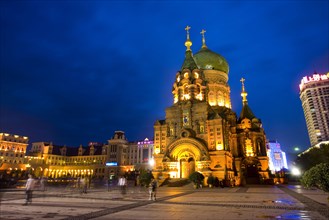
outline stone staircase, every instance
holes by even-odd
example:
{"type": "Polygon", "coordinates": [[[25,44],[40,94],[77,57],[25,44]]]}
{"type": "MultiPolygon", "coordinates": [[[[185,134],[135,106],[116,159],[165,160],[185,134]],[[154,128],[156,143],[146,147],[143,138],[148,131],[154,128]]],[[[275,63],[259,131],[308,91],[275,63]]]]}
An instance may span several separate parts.
{"type": "Polygon", "coordinates": [[[163,184],[158,186],[178,187],[184,186],[190,183],[190,181],[188,179],[184,178],[169,178],[165,179],[162,183],[163,184]]]}

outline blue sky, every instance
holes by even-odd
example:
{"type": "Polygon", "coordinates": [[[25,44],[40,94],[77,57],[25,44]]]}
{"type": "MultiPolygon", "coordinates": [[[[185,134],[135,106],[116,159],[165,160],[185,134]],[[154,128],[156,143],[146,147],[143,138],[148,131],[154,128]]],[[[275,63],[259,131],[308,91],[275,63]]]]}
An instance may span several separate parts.
{"type": "Polygon", "coordinates": [[[190,36],[193,43],[192,50],[195,54],[201,47],[200,29],[206,29],[206,42],[209,49],[225,57],[230,67],[229,80],[233,110],[239,115],[242,107],[240,78],[244,76],[249,105],[257,117],[261,119],[268,139],[280,142],[283,148],[288,151],[296,145],[304,149],[310,145],[299,95],[298,85],[303,76],[310,75],[315,71],[325,73],[329,71],[329,1],[182,1],[176,2],[162,1],[1,1],[0,26],[1,53],[0,68],[0,131],[30,137],[30,143],[40,141],[51,141],[55,144],[71,146],[86,145],[89,141],[105,142],[112,137],[115,130],[124,130],[129,141],[142,140],[146,137],[153,138],[153,125],[156,120],[165,118],[165,108],[171,106],[173,102],[171,91],[176,72],[180,69],[184,59],[186,34],[184,29],[186,25],[191,26],[190,36]]]}

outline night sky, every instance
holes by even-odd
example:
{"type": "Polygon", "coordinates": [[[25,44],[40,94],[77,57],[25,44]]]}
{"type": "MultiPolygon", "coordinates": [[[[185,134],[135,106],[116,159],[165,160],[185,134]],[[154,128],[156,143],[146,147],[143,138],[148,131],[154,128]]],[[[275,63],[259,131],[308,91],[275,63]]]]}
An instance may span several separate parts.
{"type": "Polygon", "coordinates": [[[317,73],[327,73],[329,69],[329,1],[234,1],[230,3],[226,1],[196,1],[175,3],[170,1],[121,1],[112,2],[102,1],[12,1],[1,1],[0,25],[1,39],[0,82],[0,131],[30,137],[29,143],[41,141],[51,141],[57,145],[75,146],[86,145],[91,141],[105,143],[118,130],[125,131],[128,141],[136,141],[148,138],[153,139],[153,125],[156,120],[165,118],[165,108],[171,106],[173,102],[171,91],[176,72],[181,68],[185,54],[186,25],[191,26],[190,36],[193,43],[192,50],[194,54],[201,49],[201,30],[206,29],[206,43],[209,49],[225,57],[230,67],[229,80],[233,110],[239,115],[242,107],[240,78],[244,76],[248,102],[254,114],[261,119],[268,139],[278,141],[284,150],[289,151],[296,146],[305,149],[310,145],[305,121],[300,99],[298,86],[303,76],[317,73]]]}

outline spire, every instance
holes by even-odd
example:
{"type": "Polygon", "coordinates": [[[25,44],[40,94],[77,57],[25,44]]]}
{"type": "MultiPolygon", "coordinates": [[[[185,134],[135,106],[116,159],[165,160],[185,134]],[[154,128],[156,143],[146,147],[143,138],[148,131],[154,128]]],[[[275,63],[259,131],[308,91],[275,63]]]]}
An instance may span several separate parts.
{"type": "Polygon", "coordinates": [[[190,26],[186,26],[185,31],[186,29],[187,35],[187,39],[185,43],[186,48],[187,47],[186,51],[191,51],[190,47],[192,46],[192,43],[189,36],[189,30],[192,28],[190,26]]]}
{"type": "Polygon", "coordinates": [[[202,31],[200,33],[202,36],[202,48],[207,48],[205,41],[205,32],[206,32],[203,28],[202,31]]]}
{"type": "Polygon", "coordinates": [[[243,78],[242,77],[240,81],[242,84],[242,90],[241,94],[243,103],[243,105],[245,105],[249,102],[247,102],[247,98],[246,98],[248,94],[247,93],[245,90],[244,81],[246,80],[243,78]]]}
{"type": "Polygon", "coordinates": [[[247,92],[245,90],[245,84],[244,86],[245,79],[243,78],[242,77],[240,81],[242,84],[242,91],[241,93],[243,104],[242,110],[240,115],[239,120],[241,120],[245,118],[247,118],[251,120],[255,117],[252,111],[248,105],[247,98],[246,99],[247,95],[247,92]]]}
{"type": "Polygon", "coordinates": [[[193,70],[198,68],[196,63],[193,57],[193,55],[190,47],[192,46],[192,42],[190,41],[189,32],[189,31],[191,27],[187,26],[186,27],[185,29],[187,33],[187,41],[186,39],[185,45],[187,48],[185,54],[185,59],[183,64],[181,70],[186,69],[193,70]]]}

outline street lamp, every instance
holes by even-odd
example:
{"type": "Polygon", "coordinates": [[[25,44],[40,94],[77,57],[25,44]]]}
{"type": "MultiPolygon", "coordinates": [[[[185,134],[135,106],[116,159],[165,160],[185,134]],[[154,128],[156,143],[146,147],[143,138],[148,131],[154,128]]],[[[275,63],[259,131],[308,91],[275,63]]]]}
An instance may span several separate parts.
{"type": "Polygon", "coordinates": [[[300,170],[296,167],[293,167],[291,170],[291,174],[295,176],[300,176],[301,174],[300,170]]]}

